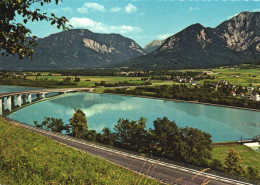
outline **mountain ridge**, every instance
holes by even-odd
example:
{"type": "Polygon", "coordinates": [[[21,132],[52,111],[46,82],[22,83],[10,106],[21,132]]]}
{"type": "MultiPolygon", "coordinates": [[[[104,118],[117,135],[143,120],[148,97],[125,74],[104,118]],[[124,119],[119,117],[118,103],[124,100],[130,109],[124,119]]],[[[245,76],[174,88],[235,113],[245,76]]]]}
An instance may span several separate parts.
{"type": "Polygon", "coordinates": [[[153,52],[146,55],[131,59],[123,64],[121,67],[140,68],[170,68],[174,69],[189,68],[196,68],[217,67],[222,65],[226,65],[260,60],[260,12],[243,12],[238,15],[220,24],[216,28],[205,27],[198,23],[189,26],[177,33],[167,38],[161,46],[153,52]]]}
{"type": "Polygon", "coordinates": [[[0,63],[0,68],[21,70],[26,69],[54,69],[77,68],[86,68],[103,67],[112,64],[119,63],[137,56],[146,54],[146,52],[133,40],[118,34],[103,34],[91,32],[90,30],[84,29],[72,29],[69,31],[64,31],[50,35],[44,38],[37,39],[39,47],[34,48],[35,52],[31,59],[26,60],[26,59],[21,60],[17,57],[12,56],[1,58],[0,63]]]}

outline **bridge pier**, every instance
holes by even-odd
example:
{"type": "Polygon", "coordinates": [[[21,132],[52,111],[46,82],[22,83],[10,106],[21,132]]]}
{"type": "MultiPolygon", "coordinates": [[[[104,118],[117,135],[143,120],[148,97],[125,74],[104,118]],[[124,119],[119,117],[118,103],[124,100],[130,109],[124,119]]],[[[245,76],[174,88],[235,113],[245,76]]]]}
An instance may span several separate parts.
{"type": "Polygon", "coordinates": [[[7,108],[10,112],[12,109],[12,96],[8,96],[7,99],[7,108]]]}
{"type": "Polygon", "coordinates": [[[28,94],[28,102],[31,103],[32,101],[32,94],[28,94]]]}
{"type": "MultiPolygon", "coordinates": [[[[22,107],[24,105],[32,102],[34,98],[34,93],[37,97],[37,100],[42,98],[42,99],[46,98],[46,94],[50,93],[54,93],[54,95],[57,95],[57,93],[62,94],[64,94],[72,92],[78,92],[89,91],[89,88],[75,88],[71,89],[50,89],[34,90],[30,91],[5,93],[0,93],[0,116],[5,114],[6,113],[8,114],[14,110],[18,107],[22,107]],[[8,102],[6,103],[5,104],[5,99],[8,102]],[[16,100],[17,102],[17,103],[15,102],[16,100]]],[[[53,94],[49,94],[50,97],[53,94]]]]}
{"type": "Polygon", "coordinates": [[[3,116],[4,110],[4,98],[0,98],[0,116],[3,116]]]}
{"type": "Polygon", "coordinates": [[[20,108],[22,104],[22,100],[21,96],[23,95],[17,95],[17,104],[20,108]]]}

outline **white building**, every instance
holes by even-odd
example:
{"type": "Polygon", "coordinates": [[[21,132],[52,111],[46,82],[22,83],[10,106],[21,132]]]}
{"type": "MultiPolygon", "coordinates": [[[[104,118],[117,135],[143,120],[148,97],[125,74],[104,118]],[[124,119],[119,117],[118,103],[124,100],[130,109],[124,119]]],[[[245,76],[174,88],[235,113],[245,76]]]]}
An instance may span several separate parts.
{"type": "Polygon", "coordinates": [[[252,100],[256,101],[260,101],[260,97],[258,93],[252,93],[252,100]]]}

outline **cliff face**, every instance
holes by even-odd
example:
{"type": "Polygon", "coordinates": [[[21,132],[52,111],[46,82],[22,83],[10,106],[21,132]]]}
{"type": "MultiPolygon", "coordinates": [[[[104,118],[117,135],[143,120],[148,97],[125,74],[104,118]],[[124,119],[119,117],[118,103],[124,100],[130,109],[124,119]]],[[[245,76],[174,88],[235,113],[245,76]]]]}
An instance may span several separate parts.
{"type": "Polygon", "coordinates": [[[35,52],[31,60],[24,60],[19,61],[17,57],[7,57],[9,58],[2,57],[0,61],[0,68],[11,69],[51,69],[74,68],[104,67],[111,64],[119,63],[138,56],[145,54],[145,51],[136,43],[132,40],[128,38],[122,36],[118,34],[102,34],[94,33],[88,30],[84,29],[73,29],[69,31],[65,31],[55,34],[53,34],[45,38],[38,40],[39,47],[35,48],[35,52]]]}
{"type": "Polygon", "coordinates": [[[127,62],[123,65],[130,67],[157,68],[193,68],[216,67],[216,66],[255,61],[260,59],[260,12],[242,12],[242,13],[222,23],[215,28],[204,27],[198,23],[190,26],[178,33],[166,39],[164,43],[155,51],[145,56],[138,57],[127,62]]]}
{"type": "Polygon", "coordinates": [[[259,47],[260,35],[260,13],[255,13],[243,12],[237,16],[219,25],[216,29],[220,36],[222,38],[226,41],[226,45],[227,47],[236,51],[240,51],[248,53],[251,46],[257,46],[253,49],[257,49],[257,51],[259,51],[259,47]]]}

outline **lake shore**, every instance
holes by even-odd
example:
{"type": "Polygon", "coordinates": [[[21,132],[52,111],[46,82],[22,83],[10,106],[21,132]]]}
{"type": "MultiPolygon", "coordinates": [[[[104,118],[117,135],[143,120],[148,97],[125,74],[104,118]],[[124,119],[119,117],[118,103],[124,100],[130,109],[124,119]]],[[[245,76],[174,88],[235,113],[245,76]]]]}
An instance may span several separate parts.
{"type": "Polygon", "coordinates": [[[259,109],[255,109],[240,107],[231,106],[218,104],[207,103],[203,102],[193,101],[182,100],[174,99],[161,98],[157,97],[145,96],[134,95],[124,94],[108,93],[91,92],[89,93],[105,94],[115,95],[126,96],[136,97],[145,98],[155,99],[169,101],[181,102],[188,103],[202,104],[204,105],[215,106],[229,108],[244,110],[246,110],[260,112],[260,110],[259,109]]]}

